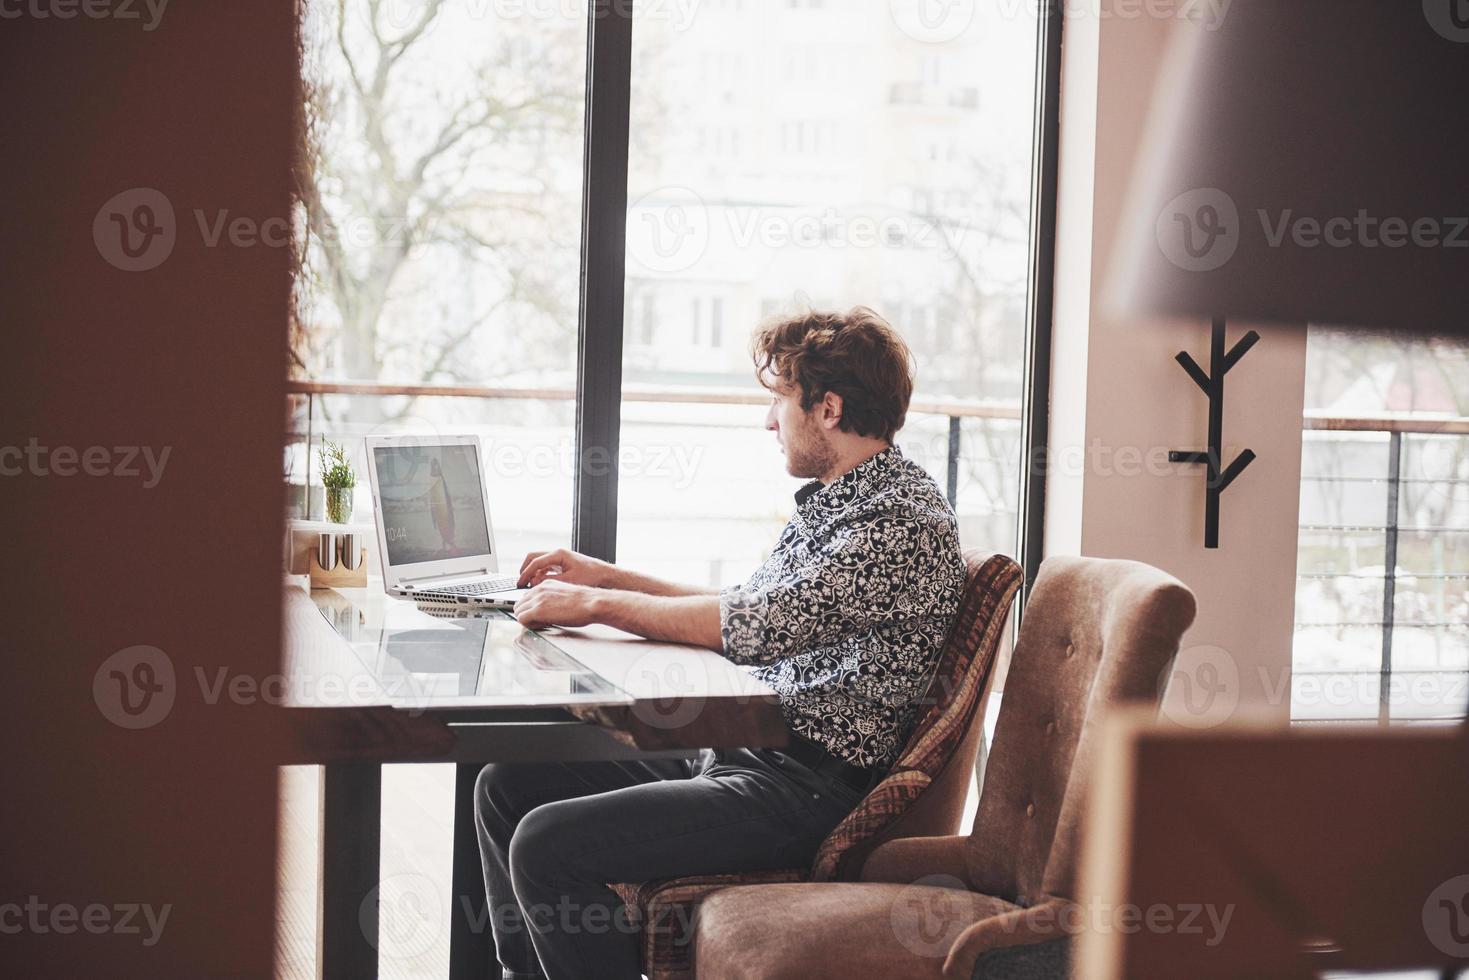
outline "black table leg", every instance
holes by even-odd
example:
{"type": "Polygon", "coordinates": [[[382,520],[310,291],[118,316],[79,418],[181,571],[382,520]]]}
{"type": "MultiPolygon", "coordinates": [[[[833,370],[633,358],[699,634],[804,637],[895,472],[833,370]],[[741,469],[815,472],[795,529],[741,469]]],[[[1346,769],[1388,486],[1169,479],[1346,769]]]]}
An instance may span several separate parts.
{"type": "Polygon", "coordinates": [[[477,776],[483,767],[481,763],[457,765],[454,812],[451,902],[450,962],[449,973],[451,980],[485,980],[491,976],[495,960],[493,934],[490,930],[484,882],[474,822],[474,789],[477,776]]]}
{"type": "Polygon", "coordinates": [[[378,933],[377,890],[380,876],[381,770],[380,764],[326,764],[322,800],[321,871],[320,976],[326,980],[374,980],[378,975],[378,933]]]}

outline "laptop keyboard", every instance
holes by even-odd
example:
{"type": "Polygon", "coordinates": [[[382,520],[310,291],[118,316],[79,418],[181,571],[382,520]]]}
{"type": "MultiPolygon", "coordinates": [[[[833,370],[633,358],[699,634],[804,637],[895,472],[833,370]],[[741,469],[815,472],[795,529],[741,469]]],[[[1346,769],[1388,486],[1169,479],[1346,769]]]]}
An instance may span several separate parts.
{"type": "Polygon", "coordinates": [[[472,596],[483,595],[512,590],[516,588],[517,582],[517,576],[500,576],[500,577],[453,586],[439,587],[423,590],[424,593],[434,593],[472,596]]]}

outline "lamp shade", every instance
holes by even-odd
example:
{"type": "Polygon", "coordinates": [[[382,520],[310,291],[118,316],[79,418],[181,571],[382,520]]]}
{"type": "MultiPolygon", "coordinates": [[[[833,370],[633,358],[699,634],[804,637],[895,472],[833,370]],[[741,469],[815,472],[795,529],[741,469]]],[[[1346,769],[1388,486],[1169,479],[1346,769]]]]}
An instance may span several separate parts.
{"type": "Polygon", "coordinates": [[[1113,301],[1127,312],[1297,323],[1316,322],[1469,337],[1469,0],[1234,0],[1222,18],[1207,25],[1182,22],[1160,78],[1125,215],[1111,283],[1113,301]]]}

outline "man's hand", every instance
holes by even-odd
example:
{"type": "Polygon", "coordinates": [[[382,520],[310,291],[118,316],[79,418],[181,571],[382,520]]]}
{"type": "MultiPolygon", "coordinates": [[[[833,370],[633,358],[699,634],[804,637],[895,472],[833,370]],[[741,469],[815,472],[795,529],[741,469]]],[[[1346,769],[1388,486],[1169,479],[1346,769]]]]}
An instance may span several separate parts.
{"type": "Polygon", "coordinates": [[[555,576],[536,585],[515,603],[513,612],[520,624],[528,628],[555,626],[579,627],[598,621],[595,615],[598,593],[597,588],[561,581],[561,576],[555,576]]]}
{"type": "Polygon", "coordinates": [[[665,640],[701,646],[719,652],[723,651],[719,599],[714,595],[660,596],[567,583],[554,575],[530,589],[514,606],[514,615],[523,626],[534,629],[550,626],[578,627],[598,623],[655,640],[665,640]]]}
{"type": "Polygon", "coordinates": [[[561,582],[585,586],[605,587],[610,586],[614,568],[610,563],[563,548],[544,552],[529,552],[522,563],[518,584],[521,588],[533,587],[551,578],[561,582]]]}

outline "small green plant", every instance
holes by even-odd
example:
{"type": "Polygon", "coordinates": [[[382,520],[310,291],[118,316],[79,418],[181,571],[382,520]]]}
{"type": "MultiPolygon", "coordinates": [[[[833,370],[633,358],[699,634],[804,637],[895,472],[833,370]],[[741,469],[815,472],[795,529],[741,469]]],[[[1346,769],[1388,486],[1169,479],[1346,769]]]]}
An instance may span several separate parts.
{"type": "Polygon", "coordinates": [[[343,445],[326,440],[319,450],[319,459],[322,469],[322,484],[326,489],[354,489],[356,480],[355,475],[343,445]]]}
{"type": "Polygon", "coordinates": [[[325,441],[318,454],[322,472],[322,484],[325,489],[327,518],[331,523],[346,523],[351,517],[352,493],[356,483],[356,476],[342,444],[325,441]]]}

